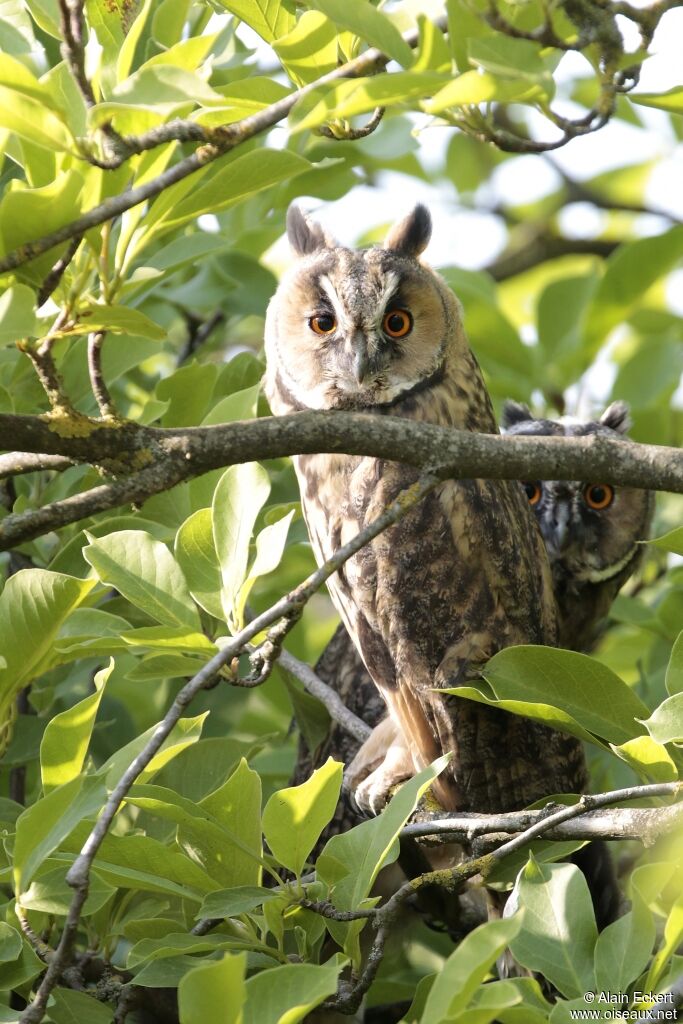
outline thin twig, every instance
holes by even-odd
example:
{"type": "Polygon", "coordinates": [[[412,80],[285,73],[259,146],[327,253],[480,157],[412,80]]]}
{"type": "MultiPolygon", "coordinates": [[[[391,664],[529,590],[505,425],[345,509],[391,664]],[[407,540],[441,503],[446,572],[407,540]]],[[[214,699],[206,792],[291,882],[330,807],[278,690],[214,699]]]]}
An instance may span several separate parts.
{"type": "Polygon", "coordinates": [[[357,128],[349,127],[345,129],[338,128],[333,130],[327,126],[320,126],[318,132],[325,137],[337,141],[356,141],[367,137],[375,131],[381,122],[387,108],[377,107],[368,121],[364,126],[357,128]]]}
{"type": "Polygon", "coordinates": [[[65,271],[73,259],[82,240],[82,236],[78,235],[72,238],[64,253],[55,263],[45,278],[37,294],[37,307],[40,308],[52,294],[58,286],[65,271]]]}
{"type": "Polygon", "coordinates": [[[88,896],[90,873],[94,860],[120,806],[132,786],[157,752],[195,696],[204,689],[212,686],[223,668],[242,653],[249,642],[259,633],[290,613],[293,609],[306,603],[329,578],[351,557],[384,530],[398,521],[440,482],[437,476],[428,474],[400,494],[390,506],[351,540],[336,551],[331,558],[288,594],[252,621],[223,647],[178,693],[173,703],[139,755],[132,761],[111,793],[100,816],[67,874],[67,881],[74,891],[60,940],[33,1001],[20,1016],[20,1024],[39,1024],[44,1015],[50,994],[70,962],[84,904],[88,896]]]}
{"type": "Polygon", "coordinates": [[[225,322],[225,314],[220,310],[216,310],[205,322],[185,311],[184,314],[188,329],[188,336],[177,357],[176,363],[179,367],[188,359],[206,342],[217,326],[225,322]]]}
{"type": "Polygon", "coordinates": [[[332,719],[338,723],[351,735],[361,743],[368,738],[373,729],[348,709],[338,694],[317,675],[309,665],[294,656],[286,650],[281,650],[278,663],[288,672],[295,676],[303,684],[305,689],[324,704],[332,719]]]}
{"type": "Polygon", "coordinates": [[[0,456],[0,479],[21,475],[33,472],[46,470],[62,472],[74,465],[74,460],[64,456],[54,455],[44,455],[20,452],[13,452],[0,456]]]}
{"type": "MultiPolygon", "coordinates": [[[[268,130],[288,116],[295,104],[321,86],[349,78],[355,78],[374,73],[384,68],[391,58],[373,46],[357,57],[293,92],[260,111],[237,122],[205,130],[206,144],[152,180],[107,200],[88,211],[76,220],[42,237],[24,244],[0,260],[0,273],[13,269],[35,258],[54,246],[118,216],[127,210],[157,196],[172,184],[182,180],[246,141],[268,130]]],[[[419,38],[418,30],[411,30],[402,37],[412,49],[417,45],[419,38]]],[[[137,139],[137,152],[159,145],[156,135],[146,146],[137,139]]],[[[436,28],[446,29],[446,16],[435,20],[436,28]]],[[[130,146],[131,140],[123,140],[130,146]]]]}
{"type": "MultiPolygon", "coordinates": [[[[563,807],[549,814],[546,807],[546,816],[521,833],[485,855],[467,860],[451,868],[428,872],[404,883],[383,906],[368,911],[340,912],[342,920],[348,920],[348,913],[356,913],[358,919],[367,917],[377,931],[364,971],[355,985],[341,989],[336,999],[324,1005],[346,1013],[355,1012],[373,980],[383,955],[386,935],[405,902],[423,888],[438,885],[451,892],[459,889],[466,881],[480,875],[484,880],[497,863],[506,857],[525,848],[534,840],[560,825],[589,811],[622,801],[677,795],[683,787],[681,781],[640,786],[593,795],[583,795],[576,804],[563,807]]],[[[329,904],[325,904],[322,912],[326,918],[334,916],[329,904]]],[[[316,909],[314,904],[309,909],[316,909]]]]}
{"type": "Polygon", "coordinates": [[[102,372],[101,360],[103,343],[107,332],[103,330],[89,334],[87,353],[89,374],[92,391],[103,419],[116,418],[117,412],[102,372]]]}

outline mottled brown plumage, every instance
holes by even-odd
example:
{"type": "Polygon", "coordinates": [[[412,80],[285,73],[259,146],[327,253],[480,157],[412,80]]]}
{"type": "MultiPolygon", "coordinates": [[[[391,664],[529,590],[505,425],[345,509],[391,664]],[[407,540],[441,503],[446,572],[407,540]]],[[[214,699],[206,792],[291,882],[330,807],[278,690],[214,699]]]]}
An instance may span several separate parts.
{"type": "MultiPolygon", "coordinates": [[[[446,481],[401,521],[359,552],[330,583],[331,596],[395,722],[399,745],[411,755],[403,774],[411,774],[446,750],[455,755],[436,793],[445,808],[495,811],[520,807],[550,792],[576,790],[586,783],[580,743],[522,718],[438,692],[476,676],[481,665],[498,650],[511,644],[556,642],[555,608],[546,554],[522,488],[515,482],[446,481]]],[[[401,416],[469,430],[497,432],[489,397],[463,331],[460,305],[440,277],[417,259],[430,237],[428,212],[420,207],[391,231],[383,247],[360,251],[332,245],[293,208],[287,230],[298,259],[284,278],[268,309],[266,336],[268,398],[276,415],[304,409],[346,409],[401,416]]],[[[418,475],[414,468],[371,458],[321,455],[295,458],[303,509],[316,557],[321,561],[378,515],[418,475]]],[[[375,808],[398,775],[394,757],[391,772],[376,771],[355,790],[361,806],[375,808]]]]}
{"type": "MultiPolygon", "coordinates": [[[[642,542],[648,537],[654,506],[654,495],[650,491],[573,481],[536,481],[525,484],[549,555],[558,610],[560,646],[587,652],[594,646],[607,613],[618,592],[640,563],[644,549],[642,542]]],[[[578,437],[593,434],[618,439],[624,436],[630,425],[628,407],[622,402],[612,403],[597,420],[582,421],[566,418],[552,420],[534,418],[526,405],[507,401],[503,413],[503,425],[510,434],[578,437]]]]}

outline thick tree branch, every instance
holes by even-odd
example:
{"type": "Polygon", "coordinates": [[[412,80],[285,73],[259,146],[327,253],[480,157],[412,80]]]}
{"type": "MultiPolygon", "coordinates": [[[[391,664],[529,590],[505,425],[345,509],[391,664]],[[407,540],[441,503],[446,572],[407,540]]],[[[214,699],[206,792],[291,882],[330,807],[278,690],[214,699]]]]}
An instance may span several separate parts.
{"type": "Polygon", "coordinates": [[[618,485],[683,493],[683,451],[674,448],[640,444],[593,435],[580,438],[548,437],[515,437],[472,433],[394,417],[342,412],[308,412],[207,427],[165,430],[127,422],[110,424],[81,417],[0,415],[0,436],[12,437],[13,446],[42,455],[57,455],[102,466],[121,478],[41,508],[6,517],[0,525],[0,551],[86,517],[131,502],[136,503],[208,471],[233,464],[303,453],[327,452],[374,456],[425,468],[436,467],[441,478],[540,479],[599,481],[618,485]]]}
{"type": "Polygon", "coordinates": [[[292,591],[254,619],[225,645],[180,691],[141,752],[129,765],[112,791],[96,823],[67,874],[66,879],[74,892],[60,940],[33,1001],[20,1016],[20,1024],[39,1024],[45,1013],[49,996],[70,964],[83,908],[88,895],[91,870],[99,849],[107,834],[117,812],[132,786],[158,751],[191,702],[202,690],[210,688],[219,680],[221,671],[243,652],[254,637],[305,604],[344,563],[384,530],[398,521],[438,484],[438,476],[428,474],[402,492],[390,506],[350,541],[337,550],[332,557],[292,591]]]}
{"type": "MultiPolygon", "coordinates": [[[[556,826],[545,833],[546,838],[554,840],[587,840],[602,839],[608,841],[631,839],[638,840],[649,846],[659,837],[672,832],[683,824],[683,803],[663,808],[619,808],[608,811],[590,811],[556,826]]],[[[437,815],[428,820],[409,823],[401,832],[401,836],[408,838],[432,838],[436,841],[470,841],[476,837],[486,836],[490,838],[500,833],[519,833],[547,817],[547,811],[539,809],[492,815],[470,813],[455,815],[437,815]]]]}

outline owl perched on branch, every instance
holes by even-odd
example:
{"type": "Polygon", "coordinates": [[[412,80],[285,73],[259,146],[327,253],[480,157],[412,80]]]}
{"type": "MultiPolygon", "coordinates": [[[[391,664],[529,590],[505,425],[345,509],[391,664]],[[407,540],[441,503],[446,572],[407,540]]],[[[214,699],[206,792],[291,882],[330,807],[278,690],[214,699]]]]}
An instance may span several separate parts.
{"type": "MultiPolygon", "coordinates": [[[[356,798],[361,806],[377,810],[391,786],[448,750],[454,756],[434,791],[445,809],[496,811],[520,807],[550,792],[576,790],[585,784],[584,756],[578,741],[521,718],[437,691],[472,679],[495,652],[512,644],[556,642],[555,605],[546,553],[523,490],[515,481],[460,480],[443,482],[399,522],[362,549],[329,583],[332,599],[390,713],[394,736],[383,763],[357,785],[356,798]]],[[[428,210],[420,206],[391,229],[383,245],[358,251],[334,244],[294,206],[288,212],[288,236],[296,258],[271,301],[266,320],[267,394],[275,415],[310,409],[342,409],[405,417],[471,431],[497,432],[490,400],[464,332],[460,304],[441,278],[419,259],[432,232],[428,210]]],[[[320,563],[379,514],[419,475],[416,468],[368,457],[321,454],[294,458],[304,513],[315,554],[320,563]]]]}
{"type": "MultiPolygon", "coordinates": [[[[607,485],[557,481],[535,481],[522,484],[541,531],[549,558],[560,625],[560,646],[586,652],[593,647],[616,594],[638,567],[652,516],[654,498],[650,492],[607,485]]],[[[315,667],[321,678],[341,695],[346,705],[372,727],[377,726],[386,713],[365,667],[344,626],[340,625],[315,667]]],[[[507,401],[503,411],[503,424],[509,432],[542,435],[581,436],[594,433],[623,438],[629,427],[628,407],[622,402],[612,403],[599,418],[589,421],[536,419],[525,405],[507,401]]],[[[614,919],[618,906],[618,892],[609,865],[609,856],[603,844],[593,844],[573,856],[587,871],[600,927],[614,919]]],[[[358,753],[359,743],[334,721],[324,742],[317,751],[309,751],[301,739],[293,783],[301,783],[330,756],[349,764],[358,753]]],[[[325,836],[353,827],[360,816],[343,800],[325,836]]]]}
{"type": "MultiPolygon", "coordinates": [[[[571,481],[532,481],[523,484],[538,522],[549,554],[559,618],[559,646],[582,651],[590,650],[598,636],[602,622],[618,592],[640,563],[643,550],[642,542],[647,538],[654,508],[653,492],[598,483],[583,483],[571,481]]],[[[594,434],[614,438],[624,437],[630,426],[628,406],[622,402],[613,402],[598,419],[582,422],[568,418],[553,420],[534,418],[527,406],[509,401],[504,405],[502,423],[508,434],[548,435],[576,437],[594,434]]]]}

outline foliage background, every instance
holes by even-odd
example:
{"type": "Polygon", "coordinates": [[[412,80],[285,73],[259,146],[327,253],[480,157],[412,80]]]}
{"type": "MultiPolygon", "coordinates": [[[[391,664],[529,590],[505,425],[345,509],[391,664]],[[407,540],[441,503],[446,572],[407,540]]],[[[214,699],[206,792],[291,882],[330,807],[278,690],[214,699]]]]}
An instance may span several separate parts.
{"type": "MultiPolygon", "coordinates": [[[[609,173],[592,174],[587,138],[569,141],[540,196],[519,202],[514,184],[548,166],[548,155],[519,155],[481,140],[487,131],[552,142],[560,134],[544,113],[580,118],[594,101],[610,69],[631,66],[621,53],[608,55],[596,25],[605,9],[634,33],[626,5],[554,5],[500,3],[498,11],[523,34],[543,28],[548,9],[559,41],[585,39],[580,55],[494,29],[484,3],[448,0],[449,34],[434,26],[442,5],[323,0],[298,8],[278,1],[85,3],[81,70],[78,46],[59,50],[73,8],[48,0],[4,0],[0,5],[0,256],[73,220],[104,200],[152,179],[195,149],[197,142],[164,142],[107,170],[94,165],[117,153],[108,125],[127,138],[182,118],[204,127],[237,124],[375,44],[393,56],[388,74],[318,88],[278,124],[123,215],[88,230],[51,296],[38,295],[63,245],[0,276],[0,412],[31,415],[109,414],[170,428],[231,422],[268,414],[261,392],[263,315],[286,256],[281,240],[286,206],[299,196],[350,244],[382,240],[387,201],[401,213],[418,197],[436,196],[438,263],[464,304],[467,330],[497,407],[509,396],[554,413],[594,412],[590,401],[628,400],[636,441],[681,446],[683,341],[679,299],[669,286],[683,253],[683,229],[666,198],[654,205],[647,185],[658,160],[634,161],[639,139],[654,124],[673,147],[681,137],[683,85],[665,95],[618,93],[611,123],[630,127],[632,148],[616,148],[609,173]],[[500,249],[475,270],[462,228],[464,212],[484,210],[496,221],[500,249]],[[88,340],[99,335],[110,405],[97,404],[88,370],[88,340]],[[380,102],[388,111],[368,137],[352,137],[380,102]],[[63,384],[56,391],[40,387],[48,353],[63,384]],[[419,25],[416,60],[397,34],[419,25]]],[[[46,533],[1,557],[7,581],[0,599],[0,697],[6,741],[2,764],[3,906],[0,927],[0,1021],[17,1021],[62,930],[70,894],[64,876],[112,786],[187,678],[217,649],[213,641],[242,626],[246,599],[251,613],[264,610],[314,569],[290,463],[285,459],[212,472],[146,500],[46,533]]],[[[159,991],[180,989],[180,1020],[294,1021],[335,992],[344,954],[361,965],[356,926],[341,926],[298,907],[299,880],[274,896],[261,887],[261,804],[270,863],[306,874],[305,862],[335,803],[341,772],[330,764],[303,791],[282,794],[294,762],[298,725],[313,743],[324,734],[328,713],[278,668],[264,686],[251,690],[223,685],[201,694],[124,803],[96,862],[77,945],[82,991],[61,977],[46,1011],[54,1023],[110,1021],[127,980],[153,1020],[176,1019],[159,991]],[[195,917],[227,919],[207,936],[192,935],[195,917]],[[109,964],[92,980],[86,948],[109,964]]],[[[562,1021],[585,990],[667,987],[680,973],[682,846],[671,838],[650,850],[632,842],[619,851],[633,910],[597,942],[588,898],[572,868],[529,865],[518,883],[538,909],[537,922],[491,923],[457,947],[408,913],[394,929],[366,1006],[402,1003],[407,1020],[562,1021]],[[552,1006],[531,979],[480,985],[509,939],[521,960],[550,980],[561,995],[552,1006]],[[563,968],[554,967],[548,948],[560,948],[563,968]]],[[[550,662],[566,683],[576,722],[590,734],[594,791],[677,778],[683,682],[681,497],[660,495],[654,536],[680,529],[648,553],[639,578],[617,601],[594,662],[550,662]],[[667,701],[648,728],[635,721],[633,706],[645,717],[667,701]]],[[[324,896],[336,884],[338,908],[365,907],[371,883],[416,799],[417,785],[387,812],[321,863],[308,896],[324,896]],[[359,880],[346,906],[339,895],[344,876],[359,880]]],[[[85,491],[101,482],[97,469],[82,463],[59,473],[35,472],[2,480],[3,515],[17,514],[85,491]]],[[[286,646],[312,665],[337,624],[326,596],[312,599],[286,646]]],[[[542,857],[560,856],[559,844],[546,844],[542,857]]]]}

